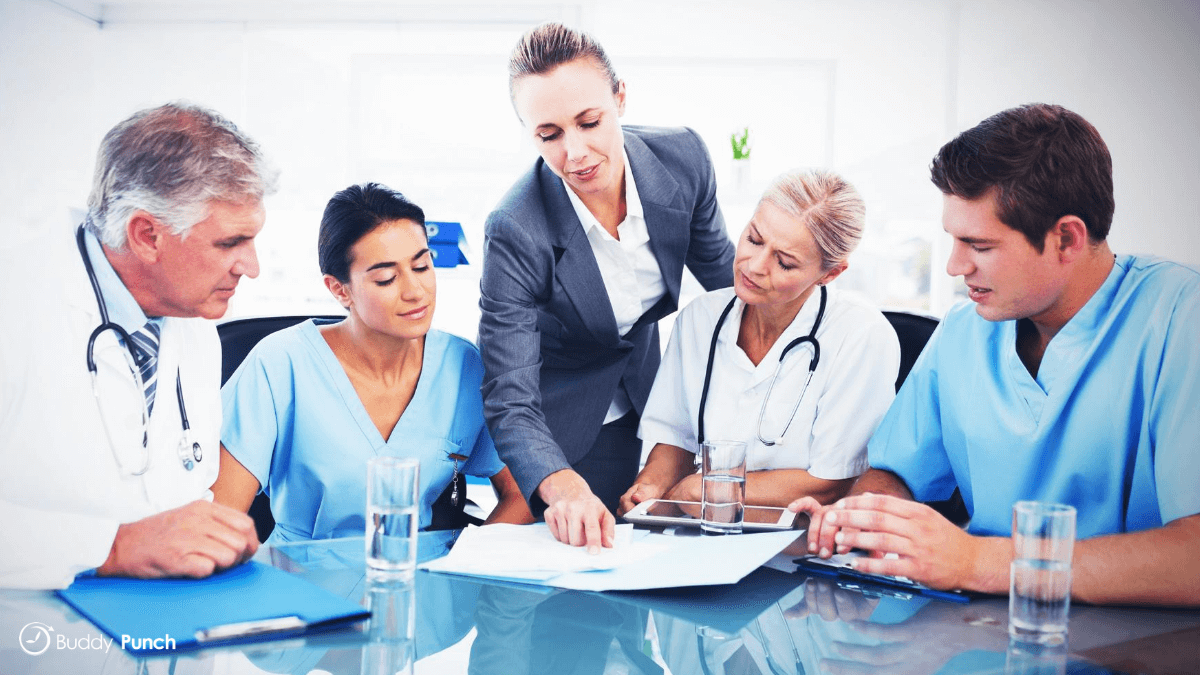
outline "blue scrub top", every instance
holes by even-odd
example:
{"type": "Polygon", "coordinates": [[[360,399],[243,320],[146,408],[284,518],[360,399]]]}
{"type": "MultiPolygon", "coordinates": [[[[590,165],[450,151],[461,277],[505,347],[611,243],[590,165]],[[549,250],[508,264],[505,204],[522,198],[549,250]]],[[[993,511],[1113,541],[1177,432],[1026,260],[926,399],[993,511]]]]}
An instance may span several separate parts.
{"type": "Polygon", "coordinates": [[[255,477],[270,498],[276,527],[268,543],[361,535],[365,532],[366,471],[368,459],[378,456],[414,457],[420,460],[421,530],[431,523],[431,505],[451,481],[455,464],[452,453],[469,457],[458,462],[461,473],[489,478],[503,469],[485,425],[480,390],[483,368],[477,349],[466,340],[435,330],[426,335],[421,374],[412,399],[386,441],[380,434],[341,365],[312,319],[263,338],[224,386],[222,444],[255,477]]]}
{"type": "Polygon", "coordinates": [[[868,447],[870,466],[899,474],[919,501],[946,499],[957,484],[971,517],[971,533],[1006,536],[1011,533],[1011,506],[1020,499],[1066,503],[1077,507],[1077,537],[1145,530],[1200,511],[1200,379],[1196,342],[1200,332],[1200,271],[1158,259],[1120,255],[1104,284],[1048,344],[1035,380],[1015,352],[1016,321],[990,322],[978,316],[972,303],[953,308],[929,342],[868,447]]]}

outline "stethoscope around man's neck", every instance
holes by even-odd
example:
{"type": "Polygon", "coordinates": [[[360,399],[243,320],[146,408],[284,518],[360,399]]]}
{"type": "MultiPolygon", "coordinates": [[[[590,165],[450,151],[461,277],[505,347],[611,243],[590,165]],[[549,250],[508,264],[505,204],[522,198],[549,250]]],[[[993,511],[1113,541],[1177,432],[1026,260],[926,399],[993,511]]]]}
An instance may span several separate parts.
{"type": "MultiPolygon", "coordinates": [[[[760,412],[757,429],[757,438],[764,445],[769,447],[780,443],[788,431],[820,360],[820,344],[815,336],[821,324],[827,303],[827,289],[823,284],[820,288],[820,298],[818,312],[809,334],[792,340],[782,351],[760,412]],[[762,434],[762,421],[772,392],[778,380],[778,376],[784,359],[791,350],[804,343],[810,344],[813,350],[813,355],[809,363],[807,379],[800,395],[797,399],[783,432],[776,439],[765,439],[762,434]]],[[[713,331],[699,407],[697,429],[697,445],[705,443],[704,422],[704,414],[712,377],[715,355],[720,331],[726,319],[736,304],[736,294],[726,306],[720,316],[713,331]]]]}
{"type": "MultiPolygon", "coordinates": [[[[97,383],[98,369],[94,357],[94,345],[99,336],[108,330],[116,333],[125,349],[127,363],[138,386],[139,395],[143,396],[142,401],[143,449],[146,455],[138,470],[129,470],[130,475],[142,476],[150,467],[150,455],[148,447],[149,413],[143,394],[144,385],[133,349],[132,337],[124,328],[110,320],[102,291],[86,246],[84,225],[79,225],[76,234],[77,245],[98,306],[101,322],[89,336],[86,353],[86,361],[92,384],[93,394],[100,406],[100,394],[97,383]]],[[[192,440],[182,388],[180,371],[177,366],[176,381],[176,392],[182,428],[182,436],[178,452],[181,463],[186,470],[191,471],[203,458],[203,452],[199,443],[192,440]]],[[[112,451],[121,469],[126,471],[111,435],[101,405],[101,420],[112,451]]]]}

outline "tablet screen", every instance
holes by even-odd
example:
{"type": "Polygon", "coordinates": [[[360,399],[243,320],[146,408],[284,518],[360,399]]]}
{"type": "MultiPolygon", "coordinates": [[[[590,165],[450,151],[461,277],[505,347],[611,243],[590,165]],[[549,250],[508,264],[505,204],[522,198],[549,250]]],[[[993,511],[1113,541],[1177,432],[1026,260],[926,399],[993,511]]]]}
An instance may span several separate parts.
{"type": "Polygon", "coordinates": [[[695,520],[697,517],[684,511],[680,506],[685,504],[691,506],[690,510],[697,511],[699,507],[699,503],[689,502],[681,502],[658,500],[646,510],[646,514],[651,516],[695,520]]]}
{"type": "MultiPolygon", "coordinates": [[[[698,520],[700,503],[658,500],[646,510],[646,514],[650,516],[691,520],[698,520]]],[[[779,522],[781,514],[785,509],[774,507],[761,507],[749,506],[744,508],[743,517],[743,522],[769,524],[773,525],[779,522]]]]}

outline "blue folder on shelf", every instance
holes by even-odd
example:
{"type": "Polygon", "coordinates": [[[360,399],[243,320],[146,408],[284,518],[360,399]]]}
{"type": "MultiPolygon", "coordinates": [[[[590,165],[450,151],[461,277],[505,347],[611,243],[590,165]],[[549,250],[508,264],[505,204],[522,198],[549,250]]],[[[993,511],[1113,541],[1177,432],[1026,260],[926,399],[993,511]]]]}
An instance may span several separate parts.
{"type": "Polygon", "coordinates": [[[235,643],[258,641],[322,630],[370,618],[370,612],[359,605],[279,569],[253,561],[200,580],[180,579],[145,580],[88,576],[79,577],[68,589],[57,591],[59,596],[113,639],[115,644],[134,654],[168,655],[175,651],[235,643]]]}
{"type": "Polygon", "coordinates": [[[435,267],[455,267],[461,264],[469,264],[462,249],[467,247],[465,237],[460,223],[443,221],[426,221],[426,229],[428,237],[429,246],[435,267]]]}

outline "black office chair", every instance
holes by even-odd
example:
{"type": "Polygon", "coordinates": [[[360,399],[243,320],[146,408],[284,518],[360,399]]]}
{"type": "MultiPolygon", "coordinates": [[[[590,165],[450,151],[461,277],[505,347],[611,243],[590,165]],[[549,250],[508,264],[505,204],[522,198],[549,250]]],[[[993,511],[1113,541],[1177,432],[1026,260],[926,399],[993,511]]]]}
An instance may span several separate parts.
{"type": "MultiPolygon", "coordinates": [[[[925,315],[899,311],[885,311],[884,314],[897,334],[900,343],[901,353],[900,367],[895,385],[897,391],[899,391],[917,359],[939,323],[938,319],[925,315]]],[[[964,525],[970,518],[962,499],[960,491],[956,488],[949,500],[927,503],[932,507],[955,524],[964,525]]]]}
{"type": "Polygon", "coordinates": [[[901,362],[895,387],[898,392],[921,352],[939,323],[938,319],[931,316],[900,311],[884,311],[883,313],[891,324],[899,339],[901,351],[901,362]]]}
{"type": "MultiPolygon", "coordinates": [[[[259,341],[270,334],[312,318],[334,322],[344,319],[343,315],[321,315],[315,317],[295,316],[258,317],[232,320],[219,324],[217,328],[222,345],[222,386],[229,379],[248,354],[259,341]]],[[[456,506],[450,502],[453,485],[447,487],[433,504],[432,521],[429,530],[444,529],[457,529],[469,524],[481,524],[482,520],[466,513],[464,509],[469,502],[466,498],[467,482],[465,475],[460,473],[457,478],[459,502],[456,506]]],[[[268,496],[261,491],[255,498],[248,512],[254,521],[259,541],[265,541],[274,529],[275,523],[271,510],[268,496]]]]}
{"type": "Polygon", "coordinates": [[[338,315],[321,315],[316,317],[304,316],[287,316],[257,317],[231,320],[221,323],[217,327],[222,345],[222,386],[229,379],[248,354],[261,339],[273,333],[312,318],[334,322],[346,318],[338,315]]]}

